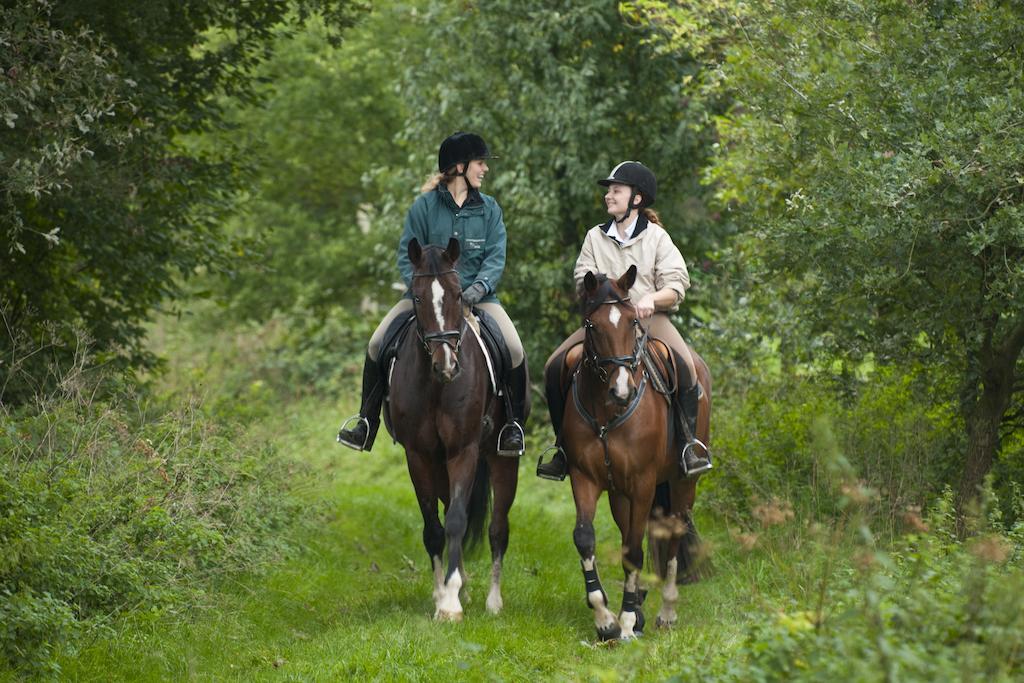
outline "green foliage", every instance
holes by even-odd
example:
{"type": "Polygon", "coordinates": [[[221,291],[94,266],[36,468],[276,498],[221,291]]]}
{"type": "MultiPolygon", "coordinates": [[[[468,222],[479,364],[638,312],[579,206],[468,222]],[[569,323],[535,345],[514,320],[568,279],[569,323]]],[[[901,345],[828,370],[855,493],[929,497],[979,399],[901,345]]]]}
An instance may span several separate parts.
{"type": "Polygon", "coordinates": [[[174,611],[195,603],[214,577],[254,569],[291,548],[286,532],[301,510],[289,492],[295,466],[286,464],[270,445],[255,443],[240,430],[212,423],[193,403],[166,411],[124,389],[105,401],[95,400],[96,380],[77,373],[64,377],[62,394],[15,413],[0,413],[0,556],[0,661],[26,673],[53,670],[56,654],[75,651],[84,635],[110,632],[112,619],[128,611],[174,611]]]}
{"type": "Polygon", "coordinates": [[[393,140],[405,115],[395,84],[400,66],[391,53],[392,42],[415,36],[392,34],[391,28],[401,20],[402,8],[395,3],[378,3],[373,12],[344,32],[344,40],[336,45],[324,23],[310,20],[299,31],[279,32],[273,43],[274,55],[256,70],[258,101],[233,97],[220,98],[229,127],[192,139],[195,149],[216,149],[225,145],[243,144],[250,159],[254,185],[224,229],[246,247],[228,269],[196,284],[197,289],[210,288],[232,319],[263,321],[279,315],[310,315],[323,322],[339,304],[358,312],[362,298],[390,299],[396,295],[389,287],[396,278],[392,229],[370,221],[374,206],[381,206],[380,188],[366,175],[371,167],[399,162],[406,154],[393,140]]]}
{"type": "Polygon", "coordinates": [[[802,359],[824,356],[924,364],[934,376],[937,404],[958,403],[968,436],[959,496],[970,499],[998,452],[998,426],[1013,405],[1024,342],[1024,223],[1020,219],[1024,190],[1018,166],[1024,143],[1020,119],[1024,98],[1018,77],[1023,67],[1021,5],[1000,0],[978,3],[890,1],[864,4],[835,0],[791,0],[775,3],[750,3],[736,21],[736,38],[728,49],[721,82],[733,92],[737,106],[719,121],[720,152],[708,174],[723,204],[741,207],[749,228],[736,250],[745,267],[755,269],[753,299],[765,313],[765,330],[791,342],[787,351],[802,359]]]}
{"type": "Polygon", "coordinates": [[[802,378],[769,377],[754,383],[744,394],[729,396],[727,408],[715,412],[714,450],[720,464],[714,475],[702,483],[702,491],[713,499],[715,509],[740,517],[754,505],[775,498],[791,501],[802,514],[816,518],[838,514],[842,504],[842,486],[857,483],[879,493],[873,511],[879,522],[889,527],[910,506],[923,506],[940,493],[943,485],[958,466],[960,445],[952,428],[953,407],[935,407],[920,395],[927,380],[920,373],[904,374],[888,368],[877,368],[866,381],[856,381],[848,398],[842,399],[834,387],[802,378]]]}
{"type": "MultiPolygon", "coordinates": [[[[965,546],[956,542],[957,533],[952,494],[948,489],[926,520],[915,518],[915,529],[885,551],[867,547],[853,558],[852,564],[834,563],[822,577],[823,589],[814,601],[797,600],[752,626],[740,647],[744,655],[725,662],[707,680],[765,681],[776,680],[914,680],[1016,680],[1024,668],[1024,568],[1021,524],[1004,533],[993,521],[980,520],[984,534],[965,546]]],[[[818,552],[835,552],[822,545],[818,552]]]]}
{"type": "MultiPolygon", "coordinates": [[[[244,3],[203,0],[167,4],[120,1],[53,3],[41,1],[6,4],[0,11],[0,57],[5,71],[0,89],[0,115],[8,131],[0,145],[3,164],[0,209],[4,244],[0,258],[0,313],[5,324],[0,349],[7,362],[4,401],[17,404],[47,387],[46,356],[71,357],[76,327],[85,328],[99,352],[137,364],[148,357],[140,344],[143,319],[156,304],[178,291],[176,276],[187,276],[199,265],[223,262],[227,247],[219,225],[231,198],[242,182],[240,162],[232,145],[196,154],[180,145],[180,135],[222,125],[216,94],[251,97],[251,71],[265,56],[265,44],[275,26],[292,15],[292,5],[272,0],[244,3]],[[24,345],[49,347],[49,353],[24,358],[15,350],[24,345]],[[205,35],[221,29],[225,38],[214,46],[200,47],[205,35]]],[[[300,20],[312,6],[325,6],[339,22],[346,3],[329,1],[297,4],[300,20]]]]}

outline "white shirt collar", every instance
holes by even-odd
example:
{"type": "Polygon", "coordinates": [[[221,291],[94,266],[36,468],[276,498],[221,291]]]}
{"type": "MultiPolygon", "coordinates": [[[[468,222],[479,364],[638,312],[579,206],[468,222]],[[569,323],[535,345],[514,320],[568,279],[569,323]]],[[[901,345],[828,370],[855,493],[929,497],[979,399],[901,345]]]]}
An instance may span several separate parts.
{"type": "Polygon", "coordinates": [[[619,242],[624,243],[630,240],[632,237],[638,221],[638,216],[636,216],[624,231],[625,239],[620,239],[616,221],[613,219],[607,231],[607,233],[619,242]]]}

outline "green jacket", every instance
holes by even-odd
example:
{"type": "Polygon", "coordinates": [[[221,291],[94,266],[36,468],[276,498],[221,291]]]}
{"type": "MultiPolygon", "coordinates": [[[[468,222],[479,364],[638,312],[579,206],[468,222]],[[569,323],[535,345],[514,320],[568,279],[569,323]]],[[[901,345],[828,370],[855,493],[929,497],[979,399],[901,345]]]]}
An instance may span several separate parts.
{"type": "Polygon", "coordinates": [[[423,246],[432,245],[446,247],[452,236],[460,241],[461,252],[457,265],[463,290],[475,282],[481,282],[486,286],[488,294],[481,301],[496,302],[495,292],[504,270],[506,255],[506,230],[501,209],[493,197],[473,190],[462,208],[457,206],[443,182],[434,190],[426,192],[419,196],[408,211],[397,252],[397,265],[407,288],[406,298],[411,284],[413,268],[408,256],[408,244],[414,236],[423,246]]]}

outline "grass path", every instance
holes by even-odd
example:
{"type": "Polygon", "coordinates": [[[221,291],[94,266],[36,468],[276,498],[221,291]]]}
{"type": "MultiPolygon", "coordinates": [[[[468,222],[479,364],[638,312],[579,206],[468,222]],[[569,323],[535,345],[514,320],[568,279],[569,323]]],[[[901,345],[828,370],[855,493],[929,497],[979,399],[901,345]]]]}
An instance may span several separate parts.
{"type": "MultiPolygon", "coordinates": [[[[582,579],[572,539],[573,509],[569,485],[537,480],[532,471],[536,454],[523,459],[519,493],[511,515],[512,532],[503,585],[505,611],[495,618],[484,611],[489,563],[487,548],[466,563],[470,578],[465,620],[460,624],[439,624],[432,621],[431,579],[420,539],[421,523],[400,450],[383,433],[373,454],[358,454],[330,442],[337,409],[310,409],[280,418],[272,437],[288,456],[311,466],[316,476],[306,495],[314,520],[302,534],[303,551],[263,574],[230,581],[211,596],[207,607],[186,615],[140,615],[121,625],[116,636],[97,642],[62,664],[65,675],[74,680],[412,680],[416,681],[655,680],[695,680],[704,664],[725,659],[738,646],[749,615],[761,614],[759,566],[750,557],[730,557],[731,543],[708,510],[697,509],[697,520],[715,552],[716,576],[681,590],[680,627],[670,632],[654,630],[652,622],[661,598],[653,589],[645,609],[652,626],[640,641],[612,647],[596,644],[590,611],[585,605],[582,579]]],[[[598,520],[599,560],[605,585],[616,608],[622,596],[617,536],[603,499],[598,520]]]]}

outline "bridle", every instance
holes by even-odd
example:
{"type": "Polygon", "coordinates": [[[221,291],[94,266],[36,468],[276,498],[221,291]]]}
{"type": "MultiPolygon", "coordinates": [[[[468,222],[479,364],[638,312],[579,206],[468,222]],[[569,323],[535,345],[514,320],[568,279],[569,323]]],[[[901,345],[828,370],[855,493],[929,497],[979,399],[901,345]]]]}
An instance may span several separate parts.
{"type": "MultiPolygon", "coordinates": [[[[634,330],[639,329],[643,330],[642,334],[635,335],[635,343],[633,353],[627,356],[601,356],[597,353],[593,337],[595,326],[588,315],[584,320],[584,342],[583,346],[584,354],[584,363],[593,369],[603,383],[607,383],[610,376],[604,366],[624,367],[632,376],[640,366],[649,336],[648,330],[642,326],[639,320],[635,316],[632,323],[634,330]]],[[[607,299],[591,306],[591,312],[601,306],[627,303],[631,300],[628,296],[622,299],[607,299]]]]}
{"type": "MultiPolygon", "coordinates": [[[[431,348],[431,343],[448,346],[457,360],[462,341],[462,335],[467,323],[464,318],[459,329],[441,330],[437,332],[424,332],[423,328],[418,316],[416,314],[417,335],[428,356],[432,356],[438,347],[431,348]]],[[[443,271],[426,273],[413,274],[412,278],[425,277],[432,277],[437,278],[441,276],[459,272],[453,269],[443,271]]],[[[415,305],[420,302],[420,298],[414,295],[413,300],[415,305]]]]}
{"type": "MultiPolygon", "coordinates": [[[[588,314],[584,319],[584,357],[581,366],[586,366],[592,369],[602,383],[607,384],[610,375],[605,369],[606,365],[625,368],[632,376],[642,366],[649,334],[648,330],[642,326],[637,318],[633,318],[633,327],[643,329],[643,333],[635,336],[635,342],[632,356],[601,356],[597,353],[593,337],[595,326],[588,314]]],[[[609,491],[615,491],[608,440],[608,433],[626,422],[636,411],[644,395],[647,383],[646,376],[641,378],[634,396],[623,412],[612,416],[605,424],[601,424],[592,413],[588,411],[580,394],[578,376],[574,376],[572,384],[572,395],[577,412],[595,432],[603,447],[609,491]]],[[[608,299],[589,306],[591,312],[604,305],[624,304],[629,302],[628,296],[623,299],[608,299]]]]}

